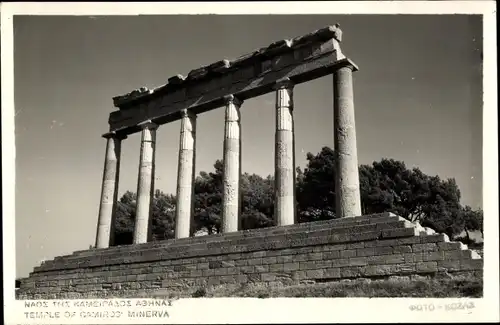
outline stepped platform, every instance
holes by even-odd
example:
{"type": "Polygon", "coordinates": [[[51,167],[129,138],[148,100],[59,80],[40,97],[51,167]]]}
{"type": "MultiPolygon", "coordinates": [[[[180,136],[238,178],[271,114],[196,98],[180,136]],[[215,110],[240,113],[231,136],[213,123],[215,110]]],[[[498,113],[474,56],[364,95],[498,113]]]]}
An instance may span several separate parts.
{"type": "Polygon", "coordinates": [[[35,268],[28,278],[23,279],[16,293],[18,299],[108,298],[115,297],[130,298],[147,296],[158,292],[193,291],[197,289],[226,284],[266,283],[272,285],[335,281],[345,279],[390,277],[388,276],[455,274],[483,271],[483,259],[461,242],[451,242],[445,234],[439,234],[390,213],[372,215],[242,231],[237,232],[162,241],[143,244],[77,251],[70,255],[57,257],[35,268]]]}

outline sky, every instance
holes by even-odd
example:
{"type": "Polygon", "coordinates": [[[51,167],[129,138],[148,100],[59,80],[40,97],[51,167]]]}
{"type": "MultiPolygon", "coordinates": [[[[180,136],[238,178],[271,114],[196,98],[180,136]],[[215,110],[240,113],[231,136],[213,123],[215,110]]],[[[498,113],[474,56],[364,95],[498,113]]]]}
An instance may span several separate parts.
{"type": "MultiPolygon", "coordinates": [[[[143,86],[151,88],[164,84],[168,78],[225,58],[232,59],[281,39],[292,38],[338,22],[343,30],[342,52],[361,68],[353,75],[359,164],[368,164],[386,157],[404,161],[408,167],[419,167],[425,174],[456,179],[462,194],[462,202],[475,208],[482,207],[482,24],[480,16],[450,15],[265,15],[259,16],[177,15],[172,16],[87,17],[81,16],[16,16],[14,20],[14,65],[16,168],[16,276],[24,277],[43,260],[89,248],[95,241],[106,140],[100,136],[108,131],[108,115],[113,111],[112,98],[143,86]]],[[[318,153],[324,145],[333,147],[333,76],[328,76],[294,87],[294,110],[297,166],[305,168],[307,152],[318,153]]],[[[274,172],[275,97],[272,93],[243,102],[241,110],[242,144],[242,171],[266,176],[274,172]]],[[[199,115],[197,124],[196,173],[213,170],[214,161],[223,157],[224,108],[199,115]]],[[[156,188],[168,193],[175,193],[180,121],[160,126],[157,132],[156,167],[156,188]]],[[[133,134],[122,143],[119,196],[128,190],[136,191],[139,159],[140,134],[133,134]]]]}

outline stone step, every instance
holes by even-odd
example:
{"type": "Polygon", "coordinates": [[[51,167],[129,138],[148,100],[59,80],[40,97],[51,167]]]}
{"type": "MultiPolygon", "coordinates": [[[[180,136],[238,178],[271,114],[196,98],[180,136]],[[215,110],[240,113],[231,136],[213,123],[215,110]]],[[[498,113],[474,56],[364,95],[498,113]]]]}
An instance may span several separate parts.
{"type": "Polygon", "coordinates": [[[326,223],[310,225],[304,228],[290,228],[285,230],[264,228],[259,231],[254,231],[249,235],[242,232],[237,232],[223,235],[192,237],[189,241],[184,240],[170,240],[153,243],[149,243],[143,246],[135,246],[131,245],[119,248],[112,248],[105,250],[87,251],[54,259],[56,260],[78,258],[93,256],[107,256],[119,253],[125,254],[129,252],[140,250],[161,249],[165,249],[182,246],[194,247],[198,245],[205,245],[209,247],[216,245],[215,243],[224,243],[229,241],[233,244],[246,243],[265,239],[291,236],[297,234],[303,234],[309,236],[318,236],[339,234],[352,233],[358,233],[382,229],[401,228],[407,228],[412,227],[411,223],[401,220],[396,217],[388,217],[390,218],[378,219],[384,222],[370,223],[363,223],[347,225],[330,225],[326,223]]]}
{"type": "Polygon", "coordinates": [[[63,256],[62,258],[69,256],[93,256],[97,254],[134,251],[140,249],[160,248],[170,246],[217,242],[229,240],[236,238],[261,237],[265,237],[271,235],[290,234],[318,230],[334,229],[345,227],[367,225],[378,223],[384,223],[400,221],[406,220],[391,213],[382,213],[366,216],[348,218],[327,220],[297,224],[285,226],[278,226],[263,228],[247,230],[229,233],[210,235],[168,240],[135,245],[127,245],[107,248],[105,249],[97,249],[77,251],[70,255],[63,256]]]}
{"type": "Polygon", "coordinates": [[[399,222],[400,228],[381,228],[376,230],[363,232],[352,231],[341,234],[337,233],[333,230],[314,232],[309,232],[245,239],[240,242],[230,241],[225,241],[185,246],[181,245],[147,249],[137,249],[129,253],[117,252],[107,255],[73,258],[65,258],[48,262],[35,269],[35,272],[39,272],[63,269],[68,269],[132,263],[140,263],[165,260],[206,256],[267,250],[284,249],[291,247],[297,247],[317,245],[329,245],[386,239],[418,236],[414,227],[406,228],[403,222],[399,222]]]}

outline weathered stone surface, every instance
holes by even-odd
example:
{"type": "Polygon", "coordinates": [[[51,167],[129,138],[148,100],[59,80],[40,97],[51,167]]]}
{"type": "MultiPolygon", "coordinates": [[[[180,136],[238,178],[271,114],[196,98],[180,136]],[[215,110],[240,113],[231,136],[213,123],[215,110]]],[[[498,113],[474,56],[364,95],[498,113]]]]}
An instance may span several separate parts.
{"type": "Polygon", "coordinates": [[[239,183],[241,176],[241,137],[240,114],[240,107],[242,102],[235,97],[231,95],[225,97],[226,104],[225,121],[224,141],[223,162],[224,166],[223,177],[222,230],[224,233],[231,232],[235,232],[239,230],[240,204],[241,200],[240,195],[240,188],[239,183]]]}
{"type": "Polygon", "coordinates": [[[121,148],[121,142],[125,137],[118,137],[115,133],[111,132],[103,135],[107,140],[101,195],[101,199],[98,218],[98,222],[95,247],[100,248],[107,248],[113,243],[114,225],[118,190],[120,162],[121,148]]]}
{"type": "Polygon", "coordinates": [[[132,91],[131,92],[124,95],[113,97],[113,102],[116,107],[119,107],[126,103],[128,103],[136,99],[150,94],[151,92],[148,88],[144,87],[140,88],[132,91]]]}
{"type": "MultiPolygon", "coordinates": [[[[441,272],[482,272],[483,260],[474,258],[475,254],[454,243],[435,242],[421,243],[420,238],[412,244],[399,242],[413,237],[380,240],[376,238],[363,241],[338,243],[334,240],[349,240],[357,237],[344,234],[336,236],[324,231],[333,224],[340,229],[363,229],[368,224],[359,221],[370,219],[364,218],[347,223],[325,222],[284,227],[288,229],[311,229],[305,239],[300,233],[283,235],[279,233],[268,236],[266,230],[232,233],[229,240],[221,234],[216,241],[206,240],[214,237],[174,240],[175,245],[151,243],[140,245],[145,250],[112,248],[88,251],[82,256],[60,257],[51,269],[49,260],[44,272],[40,268],[21,282],[21,288],[17,290],[18,298],[47,299],[74,297],[82,298],[119,296],[124,297],[133,297],[146,290],[151,294],[158,290],[186,290],[194,286],[209,287],[213,285],[241,283],[264,282],[274,285],[313,281],[326,281],[347,278],[426,274],[432,275],[441,272]],[[259,250],[270,239],[274,246],[272,250],[259,250]],[[229,248],[238,247],[239,252],[229,248]],[[323,237],[315,237],[319,232],[323,237]],[[275,244],[276,238],[282,238],[275,244]],[[255,238],[252,233],[260,235],[255,238]]],[[[383,227],[378,232],[379,236],[384,231],[383,227]]]]}
{"type": "Polygon", "coordinates": [[[182,113],[178,165],[177,192],[175,234],[175,238],[185,238],[190,236],[190,229],[194,211],[194,190],[195,168],[196,129],[196,115],[185,110],[182,113]]]}
{"type": "Polygon", "coordinates": [[[295,197],[295,158],[293,120],[293,90],[294,84],[289,79],[285,79],[276,83],[276,117],[275,148],[275,212],[276,224],[280,226],[294,224],[296,220],[295,197]]]}
{"type": "Polygon", "coordinates": [[[156,131],[158,125],[150,121],[146,121],[140,125],[142,129],[140,157],[138,181],[136,215],[134,233],[134,244],[145,243],[151,239],[152,231],[151,223],[152,221],[150,208],[153,197],[154,188],[155,166],[155,153],[156,131]]]}
{"type": "Polygon", "coordinates": [[[335,179],[336,185],[336,203],[337,215],[341,217],[352,217],[361,215],[361,203],[359,187],[359,183],[355,120],[352,78],[352,72],[354,68],[352,65],[347,65],[334,71],[334,134],[337,174],[335,179]]]}
{"type": "Polygon", "coordinates": [[[166,123],[180,118],[178,113],[183,109],[189,109],[199,113],[221,106],[223,97],[232,94],[243,100],[273,91],[274,81],[284,78],[289,78],[299,84],[331,73],[336,65],[346,57],[341,53],[338,41],[334,39],[335,33],[323,33],[303,38],[304,42],[295,46],[289,41],[282,41],[274,43],[267,47],[231,61],[223,60],[191,71],[186,79],[179,75],[169,79],[168,84],[159,87],[152,91],[136,92],[132,95],[116,96],[113,101],[119,110],[111,113],[109,118],[110,130],[125,134],[137,132],[135,125],[141,120],[150,119],[160,124],[166,123]],[[324,39],[329,35],[330,39],[324,39]]]}

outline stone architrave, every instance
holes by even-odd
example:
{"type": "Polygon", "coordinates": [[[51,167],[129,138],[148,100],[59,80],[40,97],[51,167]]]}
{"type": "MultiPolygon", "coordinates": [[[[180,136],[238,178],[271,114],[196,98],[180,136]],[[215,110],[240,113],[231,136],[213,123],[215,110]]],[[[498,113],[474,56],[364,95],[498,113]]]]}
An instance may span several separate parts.
{"type": "Polygon", "coordinates": [[[294,84],[288,78],[277,82],[275,86],[276,92],[276,122],[275,145],[275,218],[278,226],[290,225],[295,223],[296,219],[295,190],[295,160],[294,137],[293,106],[293,92],[294,84]]]}
{"type": "Polygon", "coordinates": [[[222,232],[233,232],[238,231],[240,220],[240,192],[241,162],[241,138],[240,115],[240,108],[243,102],[231,95],[224,97],[226,103],[224,141],[223,162],[223,193],[222,216],[222,232]]]}
{"type": "Polygon", "coordinates": [[[116,211],[116,206],[119,182],[120,157],[121,153],[121,141],[127,138],[127,136],[119,136],[114,132],[110,132],[103,135],[107,140],[102,187],[97,230],[95,248],[107,248],[112,244],[114,237],[114,226],[116,211]]]}
{"type": "Polygon", "coordinates": [[[361,215],[361,204],[359,184],[359,177],[357,153],[357,145],[355,123],[355,114],[353,96],[353,89],[352,72],[358,68],[352,63],[345,60],[345,64],[334,72],[334,133],[336,160],[337,175],[336,180],[336,212],[339,217],[352,217],[361,215]]]}
{"type": "Polygon", "coordinates": [[[151,239],[152,231],[152,226],[151,209],[153,200],[154,190],[155,164],[155,153],[156,131],[159,126],[149,120],[139,124],[142,129],[141,140],[140,158],[138,180],[137,201],[136,220],[133,239],[134,244],[146,243],[151,239]]]}
{"type": "Polygon", "coordinates": [[[175,238],[180,238],[189,237],[194,210],[194,190],[195,168],[195,154],[196,132],[196,115],[191,112],[184,110],[182,114],[180,136],[180,142],[178,168],[177,191],[176,219],[175,234],[175,238]]]}

